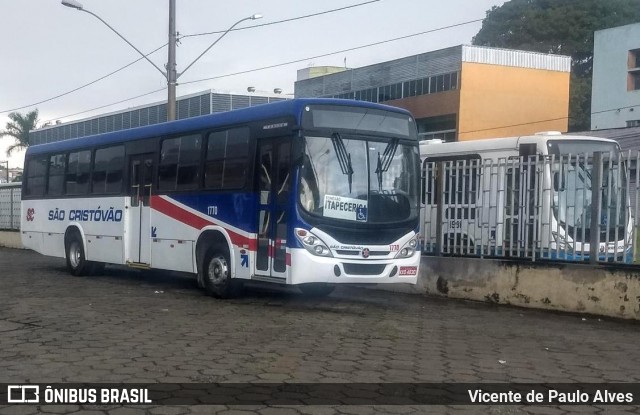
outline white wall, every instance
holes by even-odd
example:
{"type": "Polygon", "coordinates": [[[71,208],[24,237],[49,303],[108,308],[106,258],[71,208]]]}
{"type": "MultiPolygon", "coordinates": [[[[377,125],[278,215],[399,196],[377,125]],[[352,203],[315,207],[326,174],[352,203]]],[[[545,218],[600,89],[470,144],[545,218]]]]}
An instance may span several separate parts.
{"type": "Polygon", "coordinates": [[[591,130],[626,127],[626,121],[633,120],[640,120],[640,90],[632,91],[627,91],[628,59],[629,50],[640,49],[640,23],[639,23],[594,32],[595,33],[592,96],[591,130]]]}

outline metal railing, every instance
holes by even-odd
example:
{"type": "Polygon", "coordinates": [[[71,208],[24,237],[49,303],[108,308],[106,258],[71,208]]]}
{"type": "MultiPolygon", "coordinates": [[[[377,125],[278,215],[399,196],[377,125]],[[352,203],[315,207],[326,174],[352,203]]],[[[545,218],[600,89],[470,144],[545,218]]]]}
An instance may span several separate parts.
{"type": "Polygon", "coordinates": [[[21,199],[21,183],[10,183],[8,184],[0,184],[0,230],[20,230],[21,199]]]}
{"type": "Polygon", "coordinates": [[[435,255],[516,258],[532,261],[545,260],[633,263],[638,259],[637,238],[639,184],[637,178],[636,166],[640,165],[640,153],[601,153],[554,156],[513,157],[494,159],[471,158],[423,163],[422,251],[427,255],[435,255]]]}

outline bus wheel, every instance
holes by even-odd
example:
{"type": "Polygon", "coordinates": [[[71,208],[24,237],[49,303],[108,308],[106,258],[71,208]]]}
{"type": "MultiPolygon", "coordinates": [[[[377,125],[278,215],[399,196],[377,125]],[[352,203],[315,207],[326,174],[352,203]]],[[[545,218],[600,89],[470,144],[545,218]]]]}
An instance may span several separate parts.
{"type": "Polygon", "coordinates": [[[330,284],[324,283],[308,283],[299,285],[299,288],[304,295],[308,297],[323,297],[327,296],[333,292],[336,286],[330,284]]]}
{"type": "Polygon", "coordinates": [[[87,275],[90,271],[91,265],[86,259],[82,242],[80,238],[77,234],[72,234],[69,239],[66,245],[66,260],[67,268],[72,275],[77,276],[87,275]]]}
{"type": "Polygon", "coordinates": [[[207,294],[217,298],[230,298],[235,296],[239,293],[241,286],[241,282],[232,278],[231,265],[228,250],[216,245],[208,249],[204,258],[203,267],[203,273],[204,287],[207,294]]]}

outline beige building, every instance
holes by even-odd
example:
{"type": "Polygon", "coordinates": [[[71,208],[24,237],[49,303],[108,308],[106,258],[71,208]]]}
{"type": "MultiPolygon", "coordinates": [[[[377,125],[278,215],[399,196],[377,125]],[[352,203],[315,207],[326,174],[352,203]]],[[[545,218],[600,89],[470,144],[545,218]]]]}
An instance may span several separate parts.
{"type": "Polygon", "coordinates": [[[570,69],[571,57],[513,50],[461,45],[350,70],[338,67],[309,68],[299,71],[295,89],[295,97],[335,97],[378,102],[408,109],[416,118],[421,138],[425,140],[437,138],[447,141],[459,141],[493,137],[524,135],[546,130],[567,131],[568,118],[570,69]]]}

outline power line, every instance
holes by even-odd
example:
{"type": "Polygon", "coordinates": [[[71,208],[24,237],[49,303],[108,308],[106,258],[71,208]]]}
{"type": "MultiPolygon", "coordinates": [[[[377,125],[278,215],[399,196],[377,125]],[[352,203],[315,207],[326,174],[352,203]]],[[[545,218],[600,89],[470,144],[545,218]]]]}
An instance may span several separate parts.
{"type": "MultiPolygon", "coordinates": [[[[409,38],[421,35],[461,26],[482,21],[484,19],[476,19],[469,21],[446,26],[421,32],[414,34],[399,37],[383,41],[376,42],[351,48],[310,57],[295,60],[283,63],[266,66],[218,76],[180,83],[182,85],[190,84],[234,76],[289,65],[328,56],[379,45],[409,38]]],[[[126,99],[96,108],[99,109],[138,98],[141,96],[147,95],[160,91],[156,90],[146,94],[126,99]]],[[[66,118],[94,110],[88,110],[80,113],[72,114],[56,117],[54,119],[66,118]]]]}
{"type": "MultiPolygon", "coordinates": [[[[128,64],[105,75],[95,80],[73,89],[50,98],[46,99],[30,104],[6,110],[1,110],[0,114],[16,111],[49,102],[80,90],[96,83],[121,71],[143,59],[143,57],[141,57],[128,64]]],[[[313,17],[362,6],[380,1],[382,0],[372,0],[339,8],[297,17],[263,24],[233,29],[233,31],[250,29],[277,24],[313,17]]],[[[218,34],[226,32],[224,31],[216,31],[212,32],[202,33],[181,36],[178,40],[184,38],[200,36],[212,34],[218,34]]],[[[147,57],[168,45],[166,42],[165,44],[157,48],[145,55],[147,57]]],[[[115,103],[109,105],[115,105],[115,103]]]]}
{"type": "Polygon", "coordinates": [[[156,93],[165,90],[165,88],[161,88],[156,90],[125,99],[115,102],[96,107],[91,109],[59,117],[54,118],[46,121],[45,122],[51,121],[57,119],[69,117],[83,114],[97,110],[129,101],[156,93]]]}
{"type": "MultiPolygon", "coordinates": [[[[71,90],[47,99],[38,102],[23,106],[7,110],[0,111],[0,114],[4,113],[11,112],[34,106],[54,100],[70,94],[84,88],[94,84],[123,70],[145,58],[141,57],[99,78],[95,80],[78,87],[71,90]]],[[[148,56],[167,46],[167,43],[146,54],[148,56]]]]}
{"type": "Polygon", "coordinates": [[[640,105],[631,105],[629,106],[625,106],[611,109],[592,112],[591,111],[591,115],[598,114],[602,113],[615,111],[619,111],[623,109],[627,109],[634,108],[640,106],[640,105]]]}
{"type": "Polygon", "coordinates": [[[508,125],[493,127],[473,130],[463,131],[458,132],[458,134],[463,134],[493,130],[501,129],[520,126],[549,122],[554,121],[568,120],[572,117],[565,116],[567,117],[563,117],[541,120],[528,122],[508,125]]]}
{"type": "Polygon", "coordinates": [[[425,31],[381,41],[363,45],[341,50],[295,60],[277,64],[246,70],[228,74],[180,83],[184,85],[212,80],[244,74],[279,67],[310,60],[334,55],[357,50],[369,47],[376,46],[392,42],[435,32],[465,25],[482,21],[483,19],[477,19],[425,31]]]}
{"type": "MultiPolygon", "coordinates": [[[[347,10],[348,9],[362,6],[373,3],[379,2],[381,0],[371,0],[365,2],[343,7],[339,8],[296,17],[272,22],[243,27],[233,29],[232,31],[238,31],[257,28],[277,24],[299,20],[311,17],[314,17],[339,11],[347,10]]],[[[209,35],[214,34],[220,34],[226,31],[213,31],[211,32],[206,32],[193,34],[183,35],[179,37],[179,39],[209,35]]]]}

